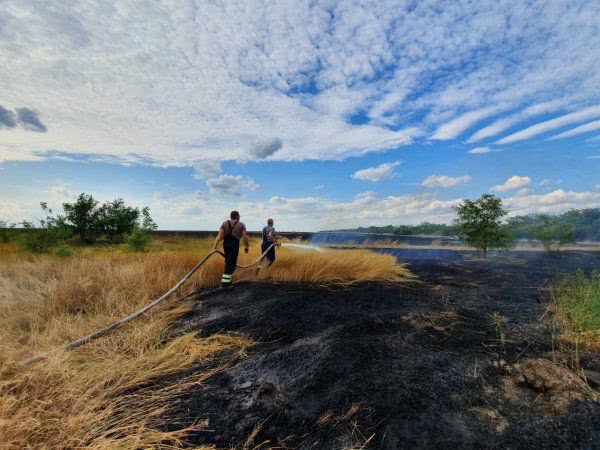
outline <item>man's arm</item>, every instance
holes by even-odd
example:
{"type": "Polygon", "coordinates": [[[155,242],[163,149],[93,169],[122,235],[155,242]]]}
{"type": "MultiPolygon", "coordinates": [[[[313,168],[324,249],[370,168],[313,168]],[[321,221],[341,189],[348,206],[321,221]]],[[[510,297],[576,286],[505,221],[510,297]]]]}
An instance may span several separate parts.
{"type": "Polygon", "coordinates": [[[249,249],[249,241],[247,233],[245,229],[243,229],[242,232],[242,236],[245,246],[245,253],[248,253],[249,249]]]}
{"type": "Polygon", "coordinates": [[[222,240],[224,232],[223,228],[221,227],[218,232],[217,236],[214,243],[213,249],[216,249],[220,241],[222,240]]]}
{"type": "Polygon", "coordinates": [[[279,244],[275,236],[274,236],[273,232],[269,232],[268,236],[268,240],[273,243],[277,246],[279,246],[279,244]]]}

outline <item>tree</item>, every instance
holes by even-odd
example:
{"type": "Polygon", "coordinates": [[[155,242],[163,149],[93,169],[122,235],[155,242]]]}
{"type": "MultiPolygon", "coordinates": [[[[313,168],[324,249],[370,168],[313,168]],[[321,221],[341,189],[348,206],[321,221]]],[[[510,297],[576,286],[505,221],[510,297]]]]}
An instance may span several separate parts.
{"type": "Polygon", "coordinates": [[[532,228],[531,234],[534,239],[541,241],[546,251],[559,251],[561,245],[568,243],[574,243],[576,240],[576,229],[574,225],[566,223],[562,223],[557,220],[550,220],[547,216],[542,224],[532,228]]]}
{"type": "Polygon", "coordinates": [[[503,208],[501,199],[493,195],[488,194],[484,194],[477,200],[464,200],[459,206],[454,208],[457,214],[454,224],[465,243],[480,249],[485,258],[489,249],[498,248],[508,248],[512,245],[513,239],[509,230],[502,222],[504,217],[508,214],[507,210],[503,208]]]}
{"type": "Polygon", "coordinates": [[[157,225],[150,216],[150,211],[149,207],[144,207],[141,212],[142,216],[140,223],[136,223],[132,232],[126,235],[126,241],[130,248],[131,248],[135,251],[144,251],[147,245],[152,240],[151,232],[157,229],[157,225]]]}
{"type": "Polygon", "coordinates": [[[98,210],[98,222],[101,232],[107,237],[109,241],[122,240],[123,236],[133,231],[140,215],[140,209],[126,206],[124,200],[119,198],[111,202],[104,203],[98,210]]]}
{"type": "Polygon", "coordinates": [[[65,214],[65,218],[74,231],[79,235],[80,239],[88,243],[94,241],[98,232],[99,224],[98,220],[99,212],[97,208],[98,202],[92,196],[81,192],[75,203],[63,203],[63,207],[65,214]]]}

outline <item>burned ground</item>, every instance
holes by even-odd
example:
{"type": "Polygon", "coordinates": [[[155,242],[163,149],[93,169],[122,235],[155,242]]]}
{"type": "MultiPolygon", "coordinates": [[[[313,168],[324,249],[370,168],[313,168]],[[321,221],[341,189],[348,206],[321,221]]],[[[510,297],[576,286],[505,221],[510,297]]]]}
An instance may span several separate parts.
{"type": "MultiPolygon", "coordinates": [[[[248,334],[258,342],[251,355],[190,392],[174,409],[172,420],[182,423],[208,418],[208,429],[194,435],[192,441],[224,447],[345,448],[349,447],[388,448],[437,447],[600,448],[600,403],[596,392],[572,370],[573,355],[560,351],[545,322],[539,320],[546,308],[540,285],[558,269],[571,271],[578,267],[588,270],[598,266],[598,254],[575,252],[556,257],[517,255],[486,262],[471,260],[469,255],[451,263],[412,255],[401,255],[418,279],[398,284],[368,283],[342,288],[296,285],[238,284],[229,290],[196,294],[192,311],[174,327],[177,332],[198,330],[203,336],[222,331],[248,334]]],[[[600,369],[598,354],[584,354],[583,367],[596,372],[600,369]]]]}

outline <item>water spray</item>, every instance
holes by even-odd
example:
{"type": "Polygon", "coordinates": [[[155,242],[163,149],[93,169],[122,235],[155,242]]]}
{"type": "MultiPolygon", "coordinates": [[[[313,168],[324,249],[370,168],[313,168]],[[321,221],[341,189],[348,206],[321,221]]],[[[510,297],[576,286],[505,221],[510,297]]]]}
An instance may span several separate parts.
{"type": "Polygon", "coordinates": [[[319,252],[323,252],[324,251],[321,247],[314,245],[299,244],[289,243],[282,243],[281,246],[288,247],[298,248],[300,249],[311,250],[319,252]]]}

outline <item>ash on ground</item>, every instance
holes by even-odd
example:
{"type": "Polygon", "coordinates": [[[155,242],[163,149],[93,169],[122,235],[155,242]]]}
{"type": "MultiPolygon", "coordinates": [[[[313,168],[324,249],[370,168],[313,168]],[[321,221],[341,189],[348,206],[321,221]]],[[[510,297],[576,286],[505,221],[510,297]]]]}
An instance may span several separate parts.
{"type": "Polygon", "coordinates": [[[546,320],[540,320],[546,309],[543,285],[560,268],[590,270],[598,266],[598,253],[576,252],[556,257],[540,254],[520,259],[511,258],[492,261],[432,261],[422,257],[407,260],[416,280],[404,283],[368,283],[342,288],[287,284],[238,284],[229,290],[195,294],[193,310],[173,328],[177,333],[198,330],[203,336],[219,332],[243,333],[258,341],[249,356],[190,391],[173,409],[172,417],[178,424],[207,419],[207,428],[193,435],[189,444],[212,444],[220,448],[377,448],[392,449],[422,447],[445,448],[600,448],[600,407],[598,385],[592,381],[600,375],[600,354],[583,353],[576,368],[573,355],[556,340],[546,320]]]}

